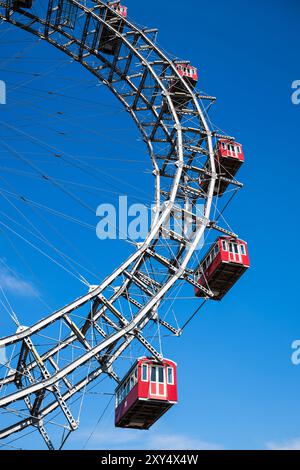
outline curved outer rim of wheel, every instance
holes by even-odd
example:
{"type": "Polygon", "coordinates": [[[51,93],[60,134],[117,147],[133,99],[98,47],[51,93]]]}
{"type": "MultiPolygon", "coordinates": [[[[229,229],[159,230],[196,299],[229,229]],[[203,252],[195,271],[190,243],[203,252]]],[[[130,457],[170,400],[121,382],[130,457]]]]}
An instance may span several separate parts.
{"type": "MultiPolygon", "coordinates": [[[[112,82],[101,76],[85,58],[82,52],[80,57],[57,41],[49,31],[53,31],[60,39],[64,38],[76,45],[82,46],[79,40],[69,32],[51,23],[49,10],[55,2],[48,0],[48,18],[38,18],[26,10],[19,11],[17,15],[8,8],[5,2],[0,2],[0,11],[4,9],[4,13],[0,14],[0,18],[35,35],[64,52],[80,63],[103,82],[123,104],[133,119],[148,147],[155,173],[155,198],[156,216],[147,237],[142,245],[138,245],[136,251],[96,288],[33,325],[19,330],[10,336],[0,339],[0,348],[28,340],[33,335],[90,301],[94,301],[97,307],[103,300],[103,291],[130,266],[133,265],[131,273],[137,272],[155,239],[160,236],[161,229],[165,221],[171,216],[183,178],[185,157],[183,137],[184,131],[179,113],[168,88],[153,66],[142,53],[129,39],[129,35],[122,34],[96,12],[98,8],[112,10],[109,6],[100,1],[92,9],[75,0],[69,2],[78,8],[86,23],[90,17],[112,31],[119,39],[124,47],[137,59],[145,74],[151,76],[161,96],[161,103],[167,102],[174,124],[171,133],[166,127],[162,118],[154,108],[150,110],[157,119],[157,126],[170,140],[176,159],[176,168],[168,198],[162,204],[161,199],[161,182],[162,178],[154,150],[155,134],[149,137],[139,119],[138,112],[130,106],[112,82]],[[33,29],[34,23],[26,24],[27,19],[34,20],[39,29],[33,29]]],[[[211,176],[205,202],[205,211],[201,224],[193,237],[180,244],[179,254],[180,262],[175,270],[171,272],[167,281],[149,301],[140,309],[131,322],[102,341],[71,364],[49,377],[5,397],[0,400],[0,407],[6,406],[31,394],[50,387],[108,347],[115,344],[136,328],[141,328],[147,321],[147,315],[156,309],[165,295],[178,280],[185,274],[192,256],[210,222],[210,214],[216,181],[216,175],[212,133],[207,123],[196,94],[181,77],[174,62],[169,59],[146,34],[127,19],[123,19],[127,28],[139,37],[142,42],[156,54],[176,79],[181,81],[181,85],[190,97],[190,101],[199,123],[199,134],[206,143],[211,169],[211,176]]],[[[83,50],[107,66],[116,67],[97,52],[84,43],[83,50]]],[[[128,278],[110,300],[111,305],[122,295],[130,283],[128,278]]],[[[55,408],[55,404],[41,411],[39,415],[41,419],[55,408]]],[[[12,382],[13,378],[9,377],[0,381],[0,385],[12,382]]],[[[136,90],[137,99],[143,99],[141,90],[136,90]]],[[[95,378],[103,371],[94,371],[95,378]]],[[[107,365],[107,371],[112,364],[115,358],[107,365]]],[[[24,420],[19,430],[25,428],[24,420]]],[[[121,77],[128,84],[128,77],[121,77]]],[[[125,341],[120,350],[127,347],[125,341]]],[[[193,161],[193,152],[188,158],[193,161]]],[[[0,433],[0,438],[6,435],[0,433]]]]}

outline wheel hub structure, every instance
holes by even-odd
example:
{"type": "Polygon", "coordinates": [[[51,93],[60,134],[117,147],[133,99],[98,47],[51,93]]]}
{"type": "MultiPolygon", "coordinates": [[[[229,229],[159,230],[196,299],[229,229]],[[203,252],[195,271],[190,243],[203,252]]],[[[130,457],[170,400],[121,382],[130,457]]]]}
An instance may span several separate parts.
{"type": "MultiPolygon", "coordinates": [[[[142,28],[116,12],[111,4],[100,1],[48,0],[42,2],[33,2],[32,8],[13,8],[13,1],[0,1],[0,18],[3,25],[10,24],[27,31],[57,48],[84,67],[113,93],[134,121],[148,149],[152,164],[155,184],[154,197],[154,215],[148,235],[142,243],[137,244],[131,255],[97,286],[91,286],[88,292],[30,326],[21,326],[9,336],[0,339],[0,347],[5,348],[10,359],[0,380],[0,408],[8,425],[0,427],[0,439],[5,439],[28,428],[38,430],[50,449],[55,448],[47,426],[54,423],[58,413],[63,420],[62,428],[65,434],[78,429],[79,422],[72,411],[71,403],[82,396],[87,388],[104,374],[119,384],[120,379],[114,367],[119,359],[133,342],[140,343],[148,355],[160,361],[164,358],[144,333],[149,324],[158,324],[172,335],[180,336],[181,330],[160,317],[160,307],[166,295],[179,283],[189,283],[191,291],[196,287],[201,289],[206,300],[215,297],[211,290],[196,283],[194,254],[206,233],[217,230],[232,236],[236,235],[218,226],[211,216],[219,177],[216,171],[214,144],[221,136],[212,129],[207,118],[207,110],[214,101],[213,97],[196,92],[179,72],[176,60],[169,58],[157,44],[157,29],[142,28]],[[104,30],[108,38],[114,37],[114,51],[110,54],[100,51],[99,42],[104,30]],[[185,105],[178,106],[178,98],[172,88],[174,81],[180,84],[185,105]],[[199,189],[199,177],[204,177],[208,182],[205,193],[199,189]],[[57,338],[57,343],[50,348],[41,338],[57,338]],[[186,218],[189,222],[189,230],[178,223],[186,218]],[[197,209],[199,200],[204,208],[201,215],[197,209]],[[122,29],[119,21],[112,21],[112,17],[122,18],[122,29]],[[85,316],[85,321],[79,324],[78,318],[85,316]],[[68,17],[64,13],[67,7],[70,13],[68,17]]],[[[234,188],[242,186],[233,179],[234,188]]]]}

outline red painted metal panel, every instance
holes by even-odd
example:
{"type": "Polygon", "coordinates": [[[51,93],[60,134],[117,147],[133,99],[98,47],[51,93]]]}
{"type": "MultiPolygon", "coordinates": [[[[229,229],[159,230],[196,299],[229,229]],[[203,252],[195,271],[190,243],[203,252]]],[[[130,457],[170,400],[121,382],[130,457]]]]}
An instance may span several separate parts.
{"type": "MultiPolygon", "coordinates": [[[[238,239],[233,239],[229,237],[219,237],[212,247],[204,257],[200,264],[203,268],[203,272],[197,280],[197,283],[205,288],[210,287],[213,292],[217,285],[219,290],[221,284],[222,288],[217,297],[217,300],[221,299],[230,289],[243,273],[250,265],[249,253],[247,244],[245,241],[238,239]],[[214,256],[207,266],[204,264],[205,260],[210,259],[210,256],[214,256]],[[215,246],[218,246],[218,253],[214,254],[215,246]],[[228,280],[227,285],[226,284],[226,271],[228,280]]],[[[195,292],[196,296],[203,297],[203,292],[199,289],[195,288],[195,292]]]]}
{"type": "MultiPolygon", "coordinates": [[[[242,145],[234,141],[226,139],[219,139],[216,144],[214,151],[214,156],[217,174],[224,178],[218,180],[215,188],[214,195],[222,196],[227,189],[230,183],[230,180],[233,179],[243,164],[245,159],[242,145]]],[[[199,183],[202,190],[206,192],[208,189],[210,179],[205,175],[200,178],[199,183]]],[[[208,158],[204,168],[210,171],[210,164],[208,158]]]]}
{"type": "Polygon", "coordinates": [[[245,159],[244,156],[243,146],[241,144],[234,141],[227,140],[223,139],[219,139],[217,144],[216,155],[216,156],[219,160],[227,158],[231,158],[244,162],[245,159]]]}
{"type": "MultiPolygon", "coordinates": [[[[150,369],[151,365],[158,365],[156,361],[148,358],[144,358],[138,361],[139,380],[138,384],[139,388],[138,393],[139,398],[148,399],[152,394],[152,396],[156,395],[156,387],[150,388],[151,381],[150,378],[150,369]],[[142,366],[143,364],[148,366],[148,381],[142,381],[142,366]]],[[[173,371],[174,383],[170,384],[166,383],[166,393],[163,392],[163,387],[160,387],[159,391],[159,395],[165,395],[165,400],[177,401],[177,369],[176,364],[172,361],[164,359],[163,364],[165,371],[165,376],[167,380],[167,368],[170,367],[173,371]]]]}
{"type": "Polygon", "coordinates": [[[116,409],[115,412],[115,422],[118,423],[122,417],[123,416],[128,412],[136,402],[138,399],[138,383],[129,393],[121,403],[116,409]]]}
{"type": "Polygon", "coordinates": [[[117,12],[125,18],[127,17],[128,8],[118,3],[111,5],[111,8],[115,9],[117,12]]]}
{"type": "Polygon", "coordinates": [[[179,73],[182,77],[186,77],[196,82],[198,81],[198,71],[196,67],[186,64],[177,64],[176,67],[179,73]]]}

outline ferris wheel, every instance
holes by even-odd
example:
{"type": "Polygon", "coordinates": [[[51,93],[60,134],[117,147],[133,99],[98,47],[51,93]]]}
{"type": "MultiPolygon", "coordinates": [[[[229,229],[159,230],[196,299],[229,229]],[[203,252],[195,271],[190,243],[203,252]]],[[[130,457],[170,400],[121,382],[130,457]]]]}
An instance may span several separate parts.
{"type": "MultiPolygon", "coordinates": [[[[130,243],[131,253],[98,285],[85,284],[86,291],[46,316],[42,315],[31,326],[24,326],[14,317],[17,327],[11,334],[0,339],[0,348],[5,348],[6,360],[1,364],[0,393],[1,426],[0,439],[9,444],[14,434],[22,435],[32,429],[41,435],[49,449],[62,448],[68,436],[80,426],[78,412],[87,391],[104,376],[115,382],[115,425],[124,428],[148,429],[178,401],[176,363],[163,355],[161,329],[176,337],[182,336],[184,329],[208,300],[221,300],[249,267],[248,245],[226,224],[223,215],[229,204],[242,185],[235,177],[244,160],[243,146],[233,138],[216,129],[207,115],[216,98],[197,91],[198,69],[187,60],[179,60],[164,52],[157,42],[157,29],[143,28],[130,19],[128,8],[119,2],[63,0],[34,1],[30,0],[0,0],[0,29],[12,24],[59,50],[84,68],[113,94],[134,122],[148,151],[154,180],[153,215],[149,231],[142,242],[130,243]],[[168,316],[171,299],[175,303],[183,286],[190,291],[194,299],[194,311],[181,322],[172,322],[168,316]],[[57,436],[49,432],[56,424],[62,432],[58,446],[53,440],[57,436]],[[126,356],[126,351],[137,351],[126,356]]],[[[37,166],[30,162],[32,171],[38,171],[37,166]]],[[[52,180],[41,173],[43,180],[52,180]]],[[[57,188],[66,191],[62,184],[57,188]]]]}

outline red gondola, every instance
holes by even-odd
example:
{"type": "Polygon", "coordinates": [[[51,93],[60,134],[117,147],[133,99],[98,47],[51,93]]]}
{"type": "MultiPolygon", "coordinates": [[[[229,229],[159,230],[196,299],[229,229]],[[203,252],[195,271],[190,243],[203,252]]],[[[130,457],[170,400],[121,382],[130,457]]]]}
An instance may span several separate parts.
{"type": "MultiPolygon", "coordinates": [[[[242,275],[250,266],[247,243],[244,241],[227,237],[219,237],[200,263],[195,275],[196,281],[199,285],[209,289],[215,294],[214,300],[221,300],[228,291],[229,291],[242,275]]],[[[196,287],[195,290],[196,297],[204,297],[206,294],[200,289],[196,287]]]]}
{"type": "MultiPolygon", "coordinates": [[[[99,45],[99,50],[105,53],[110,55],[114,55],[119,49],[121,42],[119,38],[108,28],[104,25],[101,35],[99,45]]],[[[109,10],[106,15],[106,19],[112,27],[121,33],[123,32],[124,24],[123,18],[125,19],[127,16],[127,7],[122,5],[118,2],[113,3],[109,6],[119,14],[117,15],[113,12],[109,10]]]]}
{"type": "MultiPolygon", "coordinates": [[[[173,94],[173,102],[175,102],[175,106],[180,109],[187,105],[190,99],[190,96],[187,96],[186,91],[181,81],[177,79],[173,79],[171,83],[169,91],[173,94]]],[[[198,73],[197,68],[186,63],[177,63],[176,67],[179,73],[184,79],[193,90],[197,84],[198,78],[198,73]]]]}
{"type": "Polygon", "coordinates": [[[14,10],[16,10],[20,8],[30,9],[32,6],[32,0],[13,0],[12,6],[14,10]]]}
{"type": "Polygon", "coordinates": [[[176,64],[176,67],[180,75],[193,87],[197,84],[198,78],[198,72],[196,67],[186,64],[176,64]]]}
{"type": "Polygon", "coordinates": [[[144,430],[148,429],[177,402],[177,364],[170,360],[164,359],[161,363],[152,358],[143,357],[137,360],[116,390],[115,426],[123,428],[131,428],[144,430]]]}
{"type": "Polygon", "coordinates": [[[118,13],[125,18],[127,17],[127,12],[128,8],[126,6],[122,6],[119,2],[117,2],[109,6],[113,9],[118,13]]]}
{"type": "MultiPolygon", "coordinates": [[[[236,142],[229,140],[223,139],[219,139],[216,145],[215,150],[215,155],[216,171],[218,175],[225,179],[219,179],[216,185],[214,194],[219,196],[223,195],[230,183],[230,181],[236,174],[244,162],[244,154],[242,145],[236,142]]],[[[209,180],[208,178],[203,177],[200,183],[201,189],[206,192],[208,190],[209,180]]],[[[207,160],[206,169],[210,169],[209,161],[207,160]]]]}

